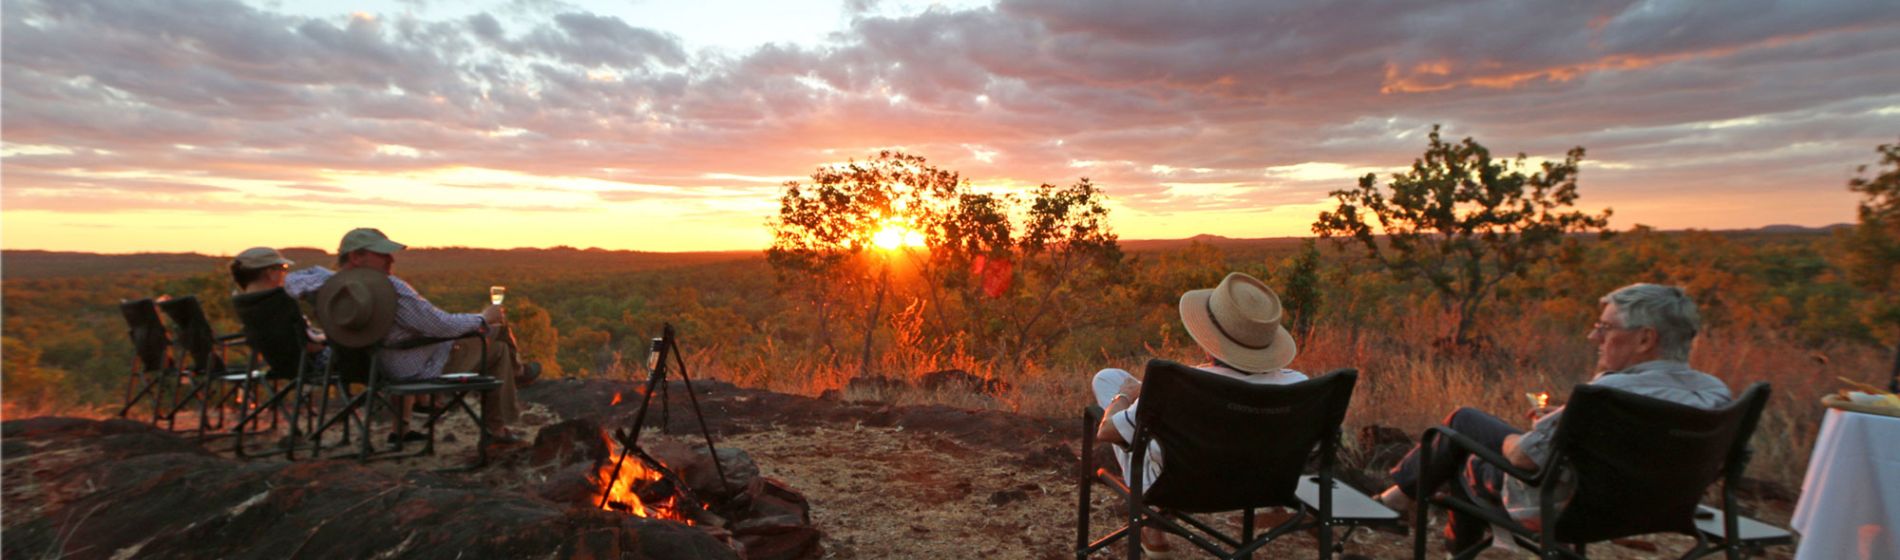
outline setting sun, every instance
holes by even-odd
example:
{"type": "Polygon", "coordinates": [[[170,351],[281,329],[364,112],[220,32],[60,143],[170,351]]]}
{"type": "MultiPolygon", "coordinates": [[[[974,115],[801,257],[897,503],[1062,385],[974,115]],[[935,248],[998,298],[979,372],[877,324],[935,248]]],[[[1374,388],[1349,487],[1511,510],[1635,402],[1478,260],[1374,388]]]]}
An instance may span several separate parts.
{"type": "Polygon", "coordinates": [[[881,249],[888,250],[893,250],[903,247],[924,247],[924,236],[920,233],[898,224],[889,224],[872,235],[872,243],[881,249]]]}

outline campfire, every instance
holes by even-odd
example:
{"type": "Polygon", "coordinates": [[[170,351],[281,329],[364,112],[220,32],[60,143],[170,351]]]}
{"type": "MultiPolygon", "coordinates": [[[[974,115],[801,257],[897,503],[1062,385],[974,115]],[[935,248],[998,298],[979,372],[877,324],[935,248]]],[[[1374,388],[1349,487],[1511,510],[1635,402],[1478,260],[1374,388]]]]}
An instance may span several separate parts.
{"type": "Polygon", "coordinates": [[[705,505],[694,499],[688,486],[662,463],[637,447],[632,453],[623,453],[624,448],[603,433],[609,457],[625,457],[625,461],[605,460],[595,469],[594,478],[600,490],[592,499],[600,508],[641,517],[670,520],[690,525],[698,524],[691,513],[704,512],[705,505]]]}

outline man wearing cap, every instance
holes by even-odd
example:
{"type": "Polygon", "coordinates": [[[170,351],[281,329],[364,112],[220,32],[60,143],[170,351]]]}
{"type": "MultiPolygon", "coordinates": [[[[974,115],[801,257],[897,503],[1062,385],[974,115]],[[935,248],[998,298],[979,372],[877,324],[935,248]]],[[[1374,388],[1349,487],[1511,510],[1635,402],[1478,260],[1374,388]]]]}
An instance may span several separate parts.
{"type": "MultiPolygon", "coordinates": [[[[288,259],[275,249],[268,247],[253,247],[238,254],[229,266],[234,282],[238,285],[237,294],[249,294],[268,291],[285,287],[290,267],[296,263],[288,259]]],[[[305,351],[314,355],[317,369],[322,367],[328,355],[323,345],[324,339],[321,332],[307,326],[305,351]]]]}
{"type": "MultiPolygon", "coordinates": [[[[483,394],[482,407],[491,435],[501,441],[515,441],[504,426],[517,420],[516,377],[523,367],[516,355],[512,333],[505,327],[505,315],[500,305],[489,305],[479,313],[450,314],[432,305],[409,284],[392,274],[396,253],[406,248],[374,228],[357,228],[344,235],[338,250],[339,273],[361,269],[385,274],[395,288],[396,305],[393,326],[383,340],[387,346],[418,338],[454,338],[481,331],[487,339],[487,356],[481,356],[481,344],[465,339],[399,350],[387,348],[379,351],[378,362],[391,378],[408,381],[434,378],[451,371],[472,371],[485,361],[487,373],[501,381],[501,389],[483,394]]],[[[286,290],[299,299],[317,292],[334,273],[319,266],[289,274],[286,290]]],[[[402,422],[410,403],[398,404],[400,410],[393,439],[426,439],[422,434],[403,431],[402,422]]]]}
{"type": "MultiPolygon", "coordinates": [[[[1298,353],[1294,340],[1281,324],[1284,309],[1276,293],[1258,279],[1243,273],[1230,273],[1216,288],[1187,291],[1179,300],[1179,313],[1186,330],[1207,355],[1207,362],[1194,367],[1198,369],[1256,384],[1290,384],[1308,379],[1304,373],[1286,368],[1298,353]]],[[[1105,413],[1096,438],[1113,445],[1125,478],[1131,471],[1126,445],[1133,437],[1141,383],[1125,370],[1111,368],[1098,371],[1092,382],[1093,393],[1105,413]]],[[[1140,541],[1145,553],[1160,558],[1169,552],[1164,530],[1144,527],[1140,541]]],[[[1162,451],[1157,442],[1150,442],[1144,463],[1144,487],[1151,487],[1161,471],[1162,451]]]]}

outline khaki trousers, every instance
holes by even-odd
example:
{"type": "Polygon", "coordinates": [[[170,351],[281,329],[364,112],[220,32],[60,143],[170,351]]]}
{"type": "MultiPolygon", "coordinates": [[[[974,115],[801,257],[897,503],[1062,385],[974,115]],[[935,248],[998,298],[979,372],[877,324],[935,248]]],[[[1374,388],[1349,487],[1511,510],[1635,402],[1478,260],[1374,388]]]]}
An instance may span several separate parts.
{"type": "Polygon", "coordinates": [[[485,371],[487,375],[502,381],[499,389],[482,394],[481,403],[487,430],[494,431],[519,420],[519,412],[516,396],[516,375],[522,370],[516,351],[515,337],[506,325],[490,328],[486,336],[486,356],[482,352],[482,344],[472,339],[463,339],[455,341],[448,360],[444,367],[444,373],[485,371]],[[485,370],[478,367],[485,364],[485,370]]]}

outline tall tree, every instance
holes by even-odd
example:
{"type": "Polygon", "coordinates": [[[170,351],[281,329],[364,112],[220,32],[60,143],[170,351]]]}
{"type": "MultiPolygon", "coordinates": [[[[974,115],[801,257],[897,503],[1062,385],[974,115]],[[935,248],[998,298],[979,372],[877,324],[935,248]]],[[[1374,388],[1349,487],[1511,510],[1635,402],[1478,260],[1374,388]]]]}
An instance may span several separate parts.
{"type": "MultiPolygon", "coordinates": [[[[1851,281],[1873,295],[1862,307],[1862,319],[1879,336],[1894,341],[1894,361],[1890,389],[1900,393],[1900,143],[1880,145],[1876,150],[1880,155],[1879,170],[1871,177],[1861,176],[1849,180],[1849,188],[1864,196],[1858,207],[1859,222],[1849,235],[1843,264],[1851,281]]],[[[1859,173],[1866,173],[1869,166],[1863,165],[1858,168],[1859,173]]]]}
{"type": "MultiPolygon", "coordinates": [[[[1013,312],[1000,351],[1019,359],[1042,350],[1063,337],[1058,333],[1083,323],[1086,315],[1102,311],[1092,295],[1101,293],[1100,286],[1115,280],[1123,257],[1116,234],[1110,229],[1104,194],[1086,178],[1064,188],[1044,183],[1032,192],[1021,235],[1014,248],[1018,281],[1013,304],[1005,307],[1013,312]]],[[[985,285],[985,296],[995,292],[985,285]]]]}
{"type": "MultiPolygon", "coordinates": [[[[819,342],[830,348],[830,319],[837,301],[835,288],[840,279],[863,285],[870,270],[852,267],[872,245],[875,234],[892,226],[915,232],[954,202],[966,186],[959,174],[930,166],[924,158],[885,150],[868,161],[819,168],[808,183],[786,182],[779,214],[769,223],[775,237],[767,258],[784,282],[808,293],[817,308],[819,342]]],[[[876,301],[865,317],[863,368],[868,366],[871,342],[889,284],[888,257],[884,260],[876,286],[876,301]]]]}
{"type": "Polygon", "coordinates": [[[1371,258],[1402,279],[1423,278],[1458,315],[1452,340],[1462,347],[1471,345],[1473,325],[1482,307],[1504,279],[1523,274],[1531,264],[1551,253],[1571,233],[1605,230],[1610,210],[1597,215],[1571,210],[1578,198],[1577,177],[1584,148],[1572,148],[1562,162],[1544,162],[1534,174],[1526,175],[1526,155],[1504,160],[1493,159],[1490,151],[1469,137],[1458,143],[1445,143],[1434,125],[1426,152],[1404,173],[1392,174],[1388,186],[1381,188],[1375,174],[1364,175],[1356,188],[1330,192],[1339,204],[1334,210],[1321,213],[1312,230],[1343,245],[1355,240],[1371,258]]]}

